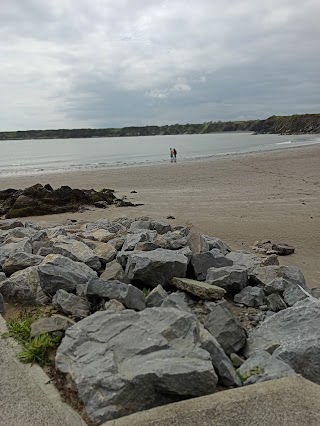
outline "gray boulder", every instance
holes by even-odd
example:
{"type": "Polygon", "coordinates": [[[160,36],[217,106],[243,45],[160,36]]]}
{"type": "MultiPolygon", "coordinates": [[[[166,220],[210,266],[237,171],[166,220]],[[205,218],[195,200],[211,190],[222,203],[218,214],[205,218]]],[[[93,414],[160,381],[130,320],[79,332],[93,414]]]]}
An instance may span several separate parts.
{"type": "Polygon", "coordinates": [[[92,279],[88,284],[86,291],[86,296],[98,296],[104,298],[110,299],[114,299],[124,304],[127,308],[132,309],[139,311],[144,309],[146,305],[145,298],[143,292],[138,289],[130,284],[126,284],[117,280],[105,281],[101,279],[92,279]]]}
{"type": "Polygon", "coordinates": [[[109,263],[106,264],[105,271],[101,274],[100,278],[106,281],[111,280],[116,280],[123,281],[124,277],[125,276],[124,271],[120,264],[115,260],[114,260],[109,263]]]}
{"type": "Polygon", "coordinates": [[[206,279],[208,269],[213,267],[218,268],[226,266],[230,266],[233,264],[232,260],[228,259],[217,249],[213,249],[213,250],[192,255],[191,262],[190,262],[192,267],[194,276],[197,280],[202,281],[206,279]]]}
{"type": "Polygon", "coordinates": [[[224,254],[222,255],[226,255],[231,251],[230,247],[226,244],[220,239],[216,237],[211,237],[206,235],[202,235],[202,236],[205,240],[207,243],[209,247],[209,250],[216,249],[217,249],[224,254]]]}
{"type": "Polygon", "coordinates": [[[141,231],[136,233],[127,235],[124,241],[122,248],[123,251],[133,251],[138,243],[143,242],[152,242],[156,236],[156,232],[154,231],[141,231]]]}
{"type": "Polygon", "coordinates": [[[204,236],[196,232],[192,231],[190,231],[187,237],[187,244],[191,250],[194,255],[207,252],[209,251],[209,245],[204,236]]]}
{"type": "Polygon", "coordinates": [[[61,315],[53,315],[50,317],[46,317],[40,318],[35,321],[31,324],[31,330],[30,337],[34,337],[41,334],[48,333],[56,331],[64,331],[68,328],[75,323],[72,319],[61,315]]]}
{"type": "Polygon", "coordinates": [[[117,252],[116,248],[112,245],[110,243],[96,242],[95,242],[93,250],[93,252],[98,258],[102,265],[105,265],[111,262],[116,258],[117,252]]]}
{"type": "Polygon", "coordinates": [[[0,283],[5,280],[6,280],[7,277],[6,276],[4,272],[0,272],[0,283]]]}
{"type": "Polygon", "coordinates": [[[87,413],[94,422],[99,423],[136,412],[189,397],[211,394],[216,390],[217,379],[209,352],[201,348],[198,320],[191,314],[173,308],[150,308],[138,313],[131,310],[127,310],[113,314],[102,312],[97,312],[68,329],[56,355],[56,367],[60,372],[67,374],[85,407],[87,413]],[[83,355],[90,346],[90,356],[83,355]]]}
{"type": "Polygon", "coordinates": [[[240,250],[238,251],[233,251],[229,252],[226,256],[228,259],[232,260],[234,265],[238,265],[243,266],[250,270],[260,265],[261,259],[261,257],[257,256],[257,255],[250,252],[240,250]]]}
{"type": "Polygon", "coordinates": [[[131,280],[137,280],[149,286],[154,287],[160,284],[164,287],[170,285],[173,277],[185,277],[186,275],[188,260],[186,256],[169,250],[159,249],[149,252],[141,252],[129,254],[125,272],[126,276],[131,280]]]}
{"type": "Polygon", "coordinates": [[[271,293],[267,298],[267,305],[270,311],[277,312],[279,311],[287,308],[287,306],[286,304],[280,295],[276,293],[271,293]]]}
{"type": "Polygon", "coordinates": [[[18,271],[11,275],[11,277],[5,280],[0,283],[0,293],[7,299],[17,302],[28,304],[36,304],[37,291],[40,284],[40,281],[37,269],[37,267],[32,266],[25,269],[18,271]]]}
{"type": "Polygon", "coordinates": [[[242,364],[238,370],[243,379],[243,385],[249,385],[266,381],[271,380],[279,379],[285,377],[292,376],[296,375],[295,371],[287,364],[281,360],[276,358],[265,351],[261,350],[253,354],[242,364]]]}
{"type": "Polygon", "coordinates": [[[174,277],[172,281],[172,284],[179,289],[194,295],[202,299],[209,300],[218,300],[223,298],[226,292],[223,288],[210,284],[193,280],[186,278],[178,278],[174,277]]]}
{"type": "Polygon", "coordinates": [[[236,303],[240,303],[246,306],[253,307],[258,307],[265,304],[265,295],[263,289],[256,287],[247,286],[239,293],[234,296],[234,300],[236,303]]]}
{"type": "Polygon", "coordinates": [[[19,227],[24,227],[23,223],[19,220],[15,219],[6,219],[4,220],[0,220],[0,230],[3,231],[19,227]]]}
{"type": "Polygon", "coordinates": [[[173,250],[177,250],[182,248],[186,246],[187,244],[187,237],[180,232],[179,230],[174,230],[176,231],[169,232],[163,235],[159,235],[155,238],[154,243],[158,245],[160,247],[164,249],[173,250]]]}
{"type": "Polygon", "coordinates": [[[206,302],[205,305],[209,312],[203,323],[205,327],[219,343],[227,355],[233,352],[237,352],[242,349],[246,342],[246,333],[239,321],[231,313],[224,303],[220,303],[206,302]]]}
{"type": "Polygon", "coordinates": [[[60,289],[67,291],[72,291],[76,290],[77,286],[81,284],[86,284],[91,279],[97,277],[97,273],[93,271],[90,267],[82,263],[74,261],[66,257],[56,254],[47,255],[38,267],[41,286],[45,293],[53,295],[60,289]]]}
{"type": "Polygon", "coordinates": [[[163,288],[161,285],[159,285],[153,289],[146,298],[146,306],[149,307],[160,307],[163,301],[168,295],[168,294],[163,288]]]}
{"type": "Polygon", "coordinates": [[[61,311],[66,314],[70,314],[77,318],[83,318],[89,315],[90,307],[88,301],[82,298],[71,293],[69,293],[61,289],[57,291],[52,300],[52,305],[61,311]]]}
{"type": "Polygon", "coordinates": [[[161,305],[162,308],[174,308],[179,309],[186,312],[190,312],[191,314],[191,310],[188,304],[188,300],[189,301],[188,297],[185,293],[181,292],[174,292],[167,296],[163,301],[161,305]]]}
{"type": "Polygon", "coordinates": [[[10,238],[4,241],[0,247],[0,268],[8,258],[13,256],[14,254],[23,252],[27,253],[32,254],[32,246],[30,241],[28,237],[23,237],[25,238],[10,238]]]}
{"type": "Polygon", "coordinates": [[[209,268],[207,272],[206,282],[210,283],[223,288],[228,292],[226,293],[234,294],[239,292],[248,285],[247,267],[238,265],[229,266],[218,268],[209,268]]]}
{"type": "Polygon", "coordinates": [[[53,241],[53,253],[62,255],[69,258],[74,261],[83,263],[95,270],[99,270],[101,268],[101,264],[97,255],[84,243],[73,238],[65,237],[61,237],[53,241]]]}
{"type": "Polygon", "coordinates": [[[143,229],[146,230],[150,230],[152,229],[151,220],[137,220],[132,222],[129,228],[130,231],[139,231],[143,229]]]}
{"type": "Polygon", "coordinates": [[[241,386],[241,383],[230,360],[225,353],[223,349],[216,339],[202,326],[200,326],[200,335],[201,347],[210,353],[212,363],[216,372],[218,376],[219,383],[224,386],[229,388],[241,386]]]}
{"type": "Polygon", "coordinates": [[[6,275],[9,276],[13,273],[31,266],[36,266],[40,264],[43,259],[43,257],[38,255],[34,255],[26,252],[16,252],[11,256],[3,263],[2,268],[6,275]]]}
{"type": "Polygon", "coordinates": [[[260,327],[251,334],[246,349],[246,354],[250,355],[254,352],[260,350],[267,350],[269,353],[271,347],[273,351],[273,356],[282,360],[291,366],[295,372],[316,383],[320,384],[320,360],[319,356],[320,350],[320,303],[314,299],[307,298],[291,307],[274,314],[262,323],[260,327]]]}
{"type": "Polygon", "coordinates": [[[165,234],[168,232],[172,231],[172,229],[171,225],[164,221],[158,220],[151,220],[151,229],[155,230],[159,235],[165,234]]]}

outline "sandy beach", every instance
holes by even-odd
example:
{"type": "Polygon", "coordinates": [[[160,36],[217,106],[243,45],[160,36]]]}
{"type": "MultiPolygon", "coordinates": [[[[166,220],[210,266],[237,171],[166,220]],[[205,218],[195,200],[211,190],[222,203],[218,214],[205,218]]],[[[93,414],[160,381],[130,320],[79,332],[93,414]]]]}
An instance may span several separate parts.
{"type": "Polygon", "coordinates": [[[23,188],[38,183],[50,183],[54,188],[64,185],[80,188],[114,188],[118,197],[126,195],[130,201],[145,204],[138,207],[117,208],[113,207],[107,210],[96,209],[83,212],[51,216],[32,217],[32,220],[42,223],[61,223],[70,218],[81,220],[94,220],[101,217],[115,218],[120,216],[135,217],[147,215],[152,217],[165,219],[169,215],[173,215],[176,219],[171,221],[173,225],[188,225],[203,233],[219,237],[233,248],[247,250],[256,240],[269,239],[273,242],[283,242],[293,245],[296,249],[296,254],[280,258],[281,264],[297,266],[302,269],[310,288],[320,286],[320,145],[260,153],[217,158],[205,161],[148,166],[59,174],[0,178],[0,189],[13,188],[23,188]],[[130,193],[133,189],[138,193],[130,193]]]}

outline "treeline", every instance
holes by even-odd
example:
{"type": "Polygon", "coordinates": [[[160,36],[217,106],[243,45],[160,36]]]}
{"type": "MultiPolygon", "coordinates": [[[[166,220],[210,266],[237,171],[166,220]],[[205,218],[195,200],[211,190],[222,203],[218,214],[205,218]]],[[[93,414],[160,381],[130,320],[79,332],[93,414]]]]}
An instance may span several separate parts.
{"type": "Polygon", "coordinates": [[[272,116],[264,120],[234,121],[222,122],[222,121],[197,124],[179,124],[159,126],[127,127],[122,128],[86,129],[69,129],[47,130],[36,130],[20,131],[0,132],[0,140],[31,139],[57,139],[78,138],[140,136],[169,135],[192,134],[199,134],[223,132],[244,132],[265,133],[288,134],[315,133],[320,133],[320,114],[305,114],[303,115],[281,116],[272,116]]]}

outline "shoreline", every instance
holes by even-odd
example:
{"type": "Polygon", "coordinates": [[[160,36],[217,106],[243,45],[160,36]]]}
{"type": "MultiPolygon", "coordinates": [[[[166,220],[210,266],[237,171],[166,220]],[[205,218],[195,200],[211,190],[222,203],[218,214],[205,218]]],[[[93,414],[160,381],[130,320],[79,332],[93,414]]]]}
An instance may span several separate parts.
{"type": "Polygon", "coordinates": [[[64,223],[67,219],[88,220],[94,221],[102,217],[116,218],[122,216],[132,217],[147,216],[165,220],[169,214],[175,217],[170,224],[189,226],[202,233],[219,237],[234,249],[250,250],[249,247],[257,240],[269,239],[274,242],[291,244],[296,248],[295,254],[280,258],[281,264],[297,266],[302,270],[310,287],[320,286],[320,269],[319,264],[320,244],[320,144],[315,144],[301,147],[292,147],[250,154],[230,156],[198,161],[171,163],[112,169],[37,175],[4,178],[0,176],[0,189],[15,188],[23,188],[38,183],[49,183],[55,188],[65,184],[74,188],[93,189],[107,188],[114,189],[118,198],[125,196],[134,203],[144,203],[141,207],[113,207],[109,209],[92,209],[82,212],[24,218],[44,224],[55,224],[64,223]],[[134,189],[138,193],[131,193],[134,189]]]}
{"type": "MultiPolygon", "coordinates": [[[[164,159],[159,161],[149,162],[115,164],[110,164],[99,167],[100,166],[95,167],[91,166],[75,168],[51,170],[40,169],[39,171],[28,171],[19,173],[3,174],[0,173],[0,189],[1,187],[1,179],[29,178],[28,177],[50,175],[54,176],[58,174],[67,174],[99,172],[103,172],[111,170],[118,170],[142,167],[151,167],[164,166],[170,163],[170,159],[164,159]]],[[[257,155],[270,152],[269,153],[287,150],[302,149],[316,145],[320,145],[320,141],[308,141],[308,142],[294,146],[288,144],[292,142],[282,142],[278,144],[282,146],[270,148],[269,147],[246,151],[234,152],[206,155],[190,158],[183,159],[179,161],[179,156],[177,160],[178,164],[185,164],[209,162],[236,157],[240,157],[253,155],[257,155]]],[[[253,136],[255,136],[251,133],[245,132],[241,132],[253,136]]],[[[241,133],[239,132],[221,132],[224,133],[241,133]]],[[[320,136],[318,133],[316,135],[320,136]]]]}

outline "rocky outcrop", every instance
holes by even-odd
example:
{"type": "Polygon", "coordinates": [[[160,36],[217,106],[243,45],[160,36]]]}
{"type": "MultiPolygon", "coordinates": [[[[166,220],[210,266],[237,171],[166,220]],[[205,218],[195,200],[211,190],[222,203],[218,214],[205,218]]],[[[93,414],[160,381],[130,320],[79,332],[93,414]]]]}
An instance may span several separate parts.
{"type": "MultiPolygon", "coordinates": [[[[89,205],[95,205],[98,207],[105,207],[112,204],[119,205],[122,200],[116,198],[113,190],[108,189],[104,189],[100,191],[73,189],[68,186],[62,186],[55,190],[49,185],[42,186],[40,183],[23,190],[12,189],[7,191],[0,191],[0,215],[5,215],[7,219],[28,216],[34,216],[59,213],[78,210],[80,206],[89,205]]],[[[126,205],[135,206],[131,202],[126,205]]]]}

